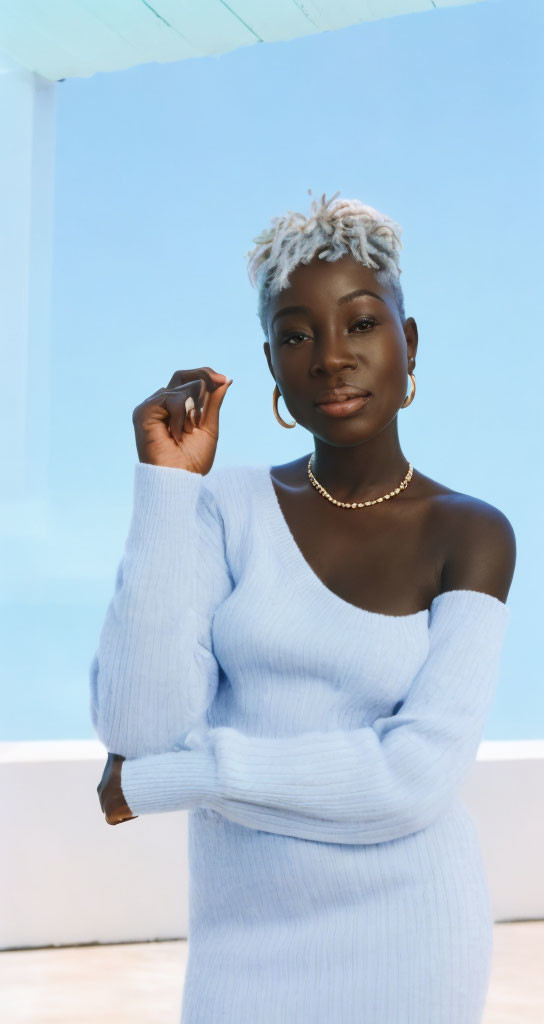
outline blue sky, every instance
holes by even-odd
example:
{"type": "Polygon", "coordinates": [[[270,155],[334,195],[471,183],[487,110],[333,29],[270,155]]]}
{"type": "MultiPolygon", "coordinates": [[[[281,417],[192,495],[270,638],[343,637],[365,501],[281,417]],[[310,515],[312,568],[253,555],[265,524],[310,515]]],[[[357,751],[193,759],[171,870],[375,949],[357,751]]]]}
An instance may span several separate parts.
{"type": "MultiPolygon", "coordinates": [[[[272,414],[272,380],[264,356],[255,293],[247,279],[245,255],[257,233],[285,209],[309,210],[309,191],[359,198],[399,221],[403,228],[402,278],[407,316],[415,316],[419,329],[416,401],[398,416],[403,453],[422,473],[500,507],[511,520],[518,538],[518,564],[509,602],[513,608],[497,700],[489,717],[484,739],[541,737],[544,706],[538,641],[541,615],[542,547],[538,525],[542,505],[541,414],[543,369],[539,295],[543,220],[542,52],[543,12],[539,2],[487,2],[398,17],[284,43],[255,45],[225,55],[68,80],[58,85],[52,344],[51,538],[33,584],[52,621],[33,645],[49,644],[47,671],[53,689],[36,709],[32,727],[15,701],[9,738],[94,735],[87,720],[86,671],[110,594],[128,526],[135,455],[131,409],[183,367],[207,364],[235,379],[222,406],[217,465],[286,462],[312,449],[312,437],[301,428],[282,431],[272,414]],[[70,641],[64,640],[67,615],[72,623],[70,641]]],[[[25,684],[38,665],[27,652],[19,671],[25,684]]]]}

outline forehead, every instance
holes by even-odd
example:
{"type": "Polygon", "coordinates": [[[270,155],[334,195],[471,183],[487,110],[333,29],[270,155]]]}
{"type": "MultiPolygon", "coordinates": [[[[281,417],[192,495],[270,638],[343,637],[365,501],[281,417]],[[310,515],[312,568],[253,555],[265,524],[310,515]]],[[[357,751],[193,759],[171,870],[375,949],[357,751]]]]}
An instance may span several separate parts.
{"type": "Polygon", "coordinates": [[[336,261],[330,262],[325,259],[319,259],[317,255],[307,264],[300,264],[290,273],[288,286],[276,294],[271,296],[268,307],[268,318],[272,317],[282,306],[294,304],[303,304],[312,309],[336,301],[340,297],[358,288],[367,288],[383,298],[389,306],[392,300],[392,296],[387,286],[377,281],[372,269],[363,265],[350,254],[346,254],[336,261]]]}

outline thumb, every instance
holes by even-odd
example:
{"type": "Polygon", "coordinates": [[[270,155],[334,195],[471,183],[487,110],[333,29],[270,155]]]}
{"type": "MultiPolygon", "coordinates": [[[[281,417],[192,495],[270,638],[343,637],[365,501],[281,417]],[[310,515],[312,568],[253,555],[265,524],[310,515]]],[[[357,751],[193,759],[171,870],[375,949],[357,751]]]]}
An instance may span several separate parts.
{"type": "Polygon", "coordinates": [[[208,394],[208,405],[206,411],[206,424],[218,432],[219,418],[219,411],[227,391],[233,381],[232,379],[220,385],[208,394]]]}

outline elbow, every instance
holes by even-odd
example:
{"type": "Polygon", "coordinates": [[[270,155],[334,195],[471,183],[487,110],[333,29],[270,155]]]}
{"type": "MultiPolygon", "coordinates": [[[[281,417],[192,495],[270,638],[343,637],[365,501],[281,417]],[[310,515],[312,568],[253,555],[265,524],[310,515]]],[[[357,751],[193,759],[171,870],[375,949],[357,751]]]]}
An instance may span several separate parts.
{"type": "Polygon", "coordinates": [[[105,744],[103,732],[103,724],[101,720],[100,708],[98,696],[98,678],[99,668],[98,655],[95,654],[89,669],[89,683],[90,687],[89,710],[91,722],[95,732],[101,742],[105,744]]]}
{"type": "Polygon", "coordinates": [[[89,671],[90,692],[89,707],[90,718],[94,730],[99,740],[103,744],[107,751],[114,752],[118,752],[114,745],[117,739],[113,734],[112,722],[107,720],[104,714],[103,702],[99,701],[99,688],[98,684],[99,668],[98,654],[94,655],[89,671]]]}
{"type": "Polygon", "coordinates": [[[90,708],[91,721],[96,735],[107,751],[113,753],[120,753],[116,748],[116,741],[112,734],[112,729],[103,720],[97,707],[91,703],[90,708]]]}

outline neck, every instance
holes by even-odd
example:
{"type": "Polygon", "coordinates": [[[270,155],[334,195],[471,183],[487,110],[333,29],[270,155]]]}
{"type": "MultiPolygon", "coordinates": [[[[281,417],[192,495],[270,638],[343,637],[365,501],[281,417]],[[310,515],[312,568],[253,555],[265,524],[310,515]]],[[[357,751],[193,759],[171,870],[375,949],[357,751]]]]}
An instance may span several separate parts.
{"type": "Polygon", "coordinates": [[[337,500],[349,502],[366,500],[381,496],[398,486],[408,471],[409,461],[402,452],[394,421],[395,430],[388,429],[373,437],[351,445],[335,446],[314,436],[314,454],[311,469],[318,482],[337,500]]]}

